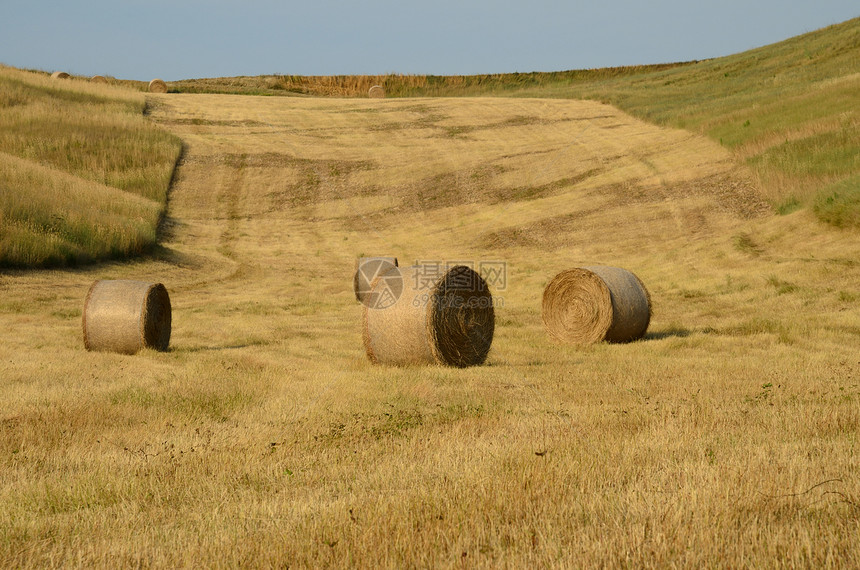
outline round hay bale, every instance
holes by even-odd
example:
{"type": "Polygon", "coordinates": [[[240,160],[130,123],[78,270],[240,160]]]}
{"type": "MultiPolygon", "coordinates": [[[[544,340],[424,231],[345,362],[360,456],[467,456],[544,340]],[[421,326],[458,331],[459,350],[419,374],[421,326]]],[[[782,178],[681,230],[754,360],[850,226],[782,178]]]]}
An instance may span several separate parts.
{"type": "Polygon", "coordinates": [[[66,79],[70,78],[70,74],[60,71],[56,71],[52,73],[51,78],[54,79],[66,79]]]}
{"type": "Polygon", "coordinates": [[[384,89],[379,85],[373,85],[368,91],[368,97],[373,98],[384,98],[385,94],[384,89]]]}
{"type": "Polygon", "coordinates": [[[167,84],[162,80],[157,78],[150,81],[148,88],[149,92],[156,93],[167,93],[168,89],[167,84]]]}
{"type": "Polygon", "coordinates": [[[371,284],[375,278],[387,272],[393,267],[398,267],[398,261],[396,257],[361,257],[356,260],[353,282],[353,287],[356,299],[361,303],[366,304],[370,303],[370,296],[371,284]]]}
{"type": "Polygon", "coordinates": [[[83,312],[83,329],[84,343],[87,350],[134,354],[144,347],[162,351],[167,350],[171,331],[171,306],[168,293],[164,285],[132,280],[100,280],[93,283],[87,295],[83,312]]]}
{"type": "Polygon", "coordinates": [[[370,296],[376,301],[375,305],[365,304],[363,318],[363,341],[368,358],[374,363],[402,365],[413,364],[438,364],[461,367],[483,364],[488,354],[494,333],[494,308],[492,296],[484,279],[472,269],[462,265],[443,272],[438,266],[415,266],[404,268],[393,268],[373,280],[370,296]]]}
{"type": "Polygon", "coordinates": [[[602,266],[588,266],[563,271],[554,277],[544,290],[542,302],[542,317],[545,328],[549,335],[561,342],[573,344],[589,344],[603,341],[626,342],[640,338],[645,334],[651,318],[651,306],[650,295],[642,282],[631,272],[621,268],[602,266]]]}
{"type": "Polygon", "coordinates": [[[108,82],[107,78],[101,75],[95,75],[90,78],[90,82],[94,83],[107,84],[108,82]]]}

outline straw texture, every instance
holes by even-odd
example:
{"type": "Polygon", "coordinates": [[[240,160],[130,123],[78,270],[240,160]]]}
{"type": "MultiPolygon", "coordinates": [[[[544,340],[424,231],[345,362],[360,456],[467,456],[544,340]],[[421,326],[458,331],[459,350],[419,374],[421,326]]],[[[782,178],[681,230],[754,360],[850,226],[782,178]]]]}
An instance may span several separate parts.
{"type": "Polygon", "coordinates": [[[168,89],[166,83],[162,80],[157,78],[150,81],[148,88],[149,92],[156,93],[167,93],[168,89]]]}
{"type": "Polygon", "coordinates": [[[164,285],[130,280],[101,280],[93,283],[86,297],[82,320],[84,343],[87,350],[134,354],[145,347],[163,351],[168,349],[171,330],[171,306],[168,293],[164,285]]]}
{"type": "Polygon", "coordinates": [[[364,304],[370,303],[370,295],[371,285],[373,281],[377,276],[385,273],[393,267],[398,267],[398,261],[396,257],[391,256],[389,257],[360,257],[356,261],[353,279],[353,287],[356,299],[364,304]]]}
{"type": "Polygon", "coordinates": [[[483,278],[469,267],[457,266],[445,271],[425,266],[413,266],[405,268],[395,268],[375,279],[372,285],[372,294],[385,298],[382,290],[394,289],[398,279],[402,280],[402,293],[388,303],[380,303],[381,308],[373,308],[365,305],[363,336],[365,349],[369,359],[375,363],[402,365],[417,364],[440,364],[458,367],[480,365],[486,360],[492,341],[494,330],[494,310],[492,296],[483,278]]]}
{"type": "Polygon", "coordinates": [[[542,304],[542,317],[545,328],[549,335],[559,341],[572,344],[589,344],[603,341],[618,342],[628,342],[640,338],[645,334],[651,318],[651,306],[650,295],[642,282],[631,272],[621,268],[604,266],[587,266],[563,271],[554,277],[544,290],[542,304]]]}

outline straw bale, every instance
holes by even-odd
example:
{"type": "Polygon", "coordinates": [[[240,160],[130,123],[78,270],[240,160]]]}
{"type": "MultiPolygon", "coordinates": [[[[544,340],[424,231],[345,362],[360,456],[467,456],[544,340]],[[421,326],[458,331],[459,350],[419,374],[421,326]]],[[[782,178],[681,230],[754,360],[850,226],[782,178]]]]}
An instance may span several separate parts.
{"type": "Polygon", "coordinates": [[[651,319],[651,305],[650,296],[646,288],[636,275],[626,269],[604,266],[587,266],[562,271],[551,280],[544,290],[542,302],[542,317],[545,328],[549,335],[559,341],[572,344],[589,344],[603,341],[618,342],[627,342],[643,337],[651,319]]]}
{"type": "Polygon", "coordinates": [[[60,71],[56,71],[52,73],[51,78],[54,79],[66,79],[70,78],[70,74],[60,71]]]}
{"type": "Polygon", "coordinates": [[[108,82],[107,78],[101,75],[95,75],[90,78],[90,82],[95,83],[107,84],[108,82]]]}
{"type": "Polygon", "coordinates": [[[87,350],[133,354],[145,347],[163,351],[168,349],[171,330],[171,306],[168,293],[163,284],[129,280],[100,280],[93,283],[86,297],[82,319],[84,343],[87,350]]]}
{"type": "Polygon", "coordinates": [[[150,81],[148,88],[149,92],[156,93],[168,93],[168,88],[166,84],[163,80],[157,78],[150,81]]]}
{"type": "Polygon", "coordinates": [[[484,279],[469,267],[459,265],[443,272],[435,266],[419,266],[392,268],[385,274],[377,277],[371,285],[371,294],[379,300],[375,306],[364,305],[363,337],[366,353],[373,363],[404,365],[413,364],[438,364],[461,367],[483,364],[488,354],[494,333],[494,308],[492,296],[484,279]]]}
{"type": "Polygon", "coordinates": [[[373,98],[384,98],[385,94],[384,89],[379,85],[373,85],[368,91],[368,97],[373,98]]]}

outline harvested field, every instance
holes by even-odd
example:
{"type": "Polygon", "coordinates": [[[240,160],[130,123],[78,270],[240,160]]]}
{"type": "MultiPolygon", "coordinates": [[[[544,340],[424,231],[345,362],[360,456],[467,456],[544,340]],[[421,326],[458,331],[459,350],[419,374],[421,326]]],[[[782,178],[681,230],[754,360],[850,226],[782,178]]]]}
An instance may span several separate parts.
{"type": "Polygon", "coordinates": [[[498,567],[629,566],[856,566],[860,494],[859,425],[860,237],[819,225],[808,211],[778,217],[762,210],[748,172],[717,144],[685,131],[657,128],[596,102],[500,99],[314,99],[185,94],[160,98],[150,117],[184,139],[185,150],[170,193],[161,246],[145,259],[58,271],[0,273],[0,330],[11,331],[0,344],[0,537],[0,560],[9,567],[84,566],[498,567]],[[397,254],[401,267],[430,262],[469,264],[484,277],[494,300],[495,334],[484,365],[471,367],[373,365],[365,355],[361,311],[348,282],[358,257],[397,254]],[[541,292],[560,268],[598,265],[632,268],[649,290],[655,313],[644,338],[635,343],[561,346],[547,338],[541,320],[541,292]],[[131,279],[168,283],[174,318],[169,351],[127,355],[83,350],[81,301],[95,279],[131,279]]]}

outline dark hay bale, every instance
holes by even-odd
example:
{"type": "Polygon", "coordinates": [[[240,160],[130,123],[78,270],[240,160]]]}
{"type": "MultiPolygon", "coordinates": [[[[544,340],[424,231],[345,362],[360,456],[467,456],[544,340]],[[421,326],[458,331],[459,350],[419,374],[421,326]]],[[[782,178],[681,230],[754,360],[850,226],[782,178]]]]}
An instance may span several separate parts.
{"type": "Polygon", "coordinates": [[[171,306],[168,293],[164,285],[130,280],[100,280],[93,283],[87,295],[83,312],[83,329],[84,343],[87,350],[133,354],[145,347],[161,351],[168,350],[171,330],[171,306]]]}
{"type": "Polygon", "coordinates": [[[373,281],[370,294],[377,302],[373,305],[365,304],[363,335],[365,350],[370,360],[375,363],[403,365],[410,364],[439,364],[461,367],[483,364],[488,354],[494,333],[494,308],[492,296],[484,279],[468,266],[457,266],[445,271],[433,266],[413,266],[405,268],[393,268],[373,281]]]}
{"type": "Polygon", "coordinates": [[[544,290],[542,304],[542,318],[546,331],[558,341],[573,344],[588,344],[602,341],[627,342],[640,338],[645,334],[651,318],[651,305],[650,296],[644,285],[633,273],[621,268],[602,266],[587,266],[563,271],[554,277],[544,290]]]}

